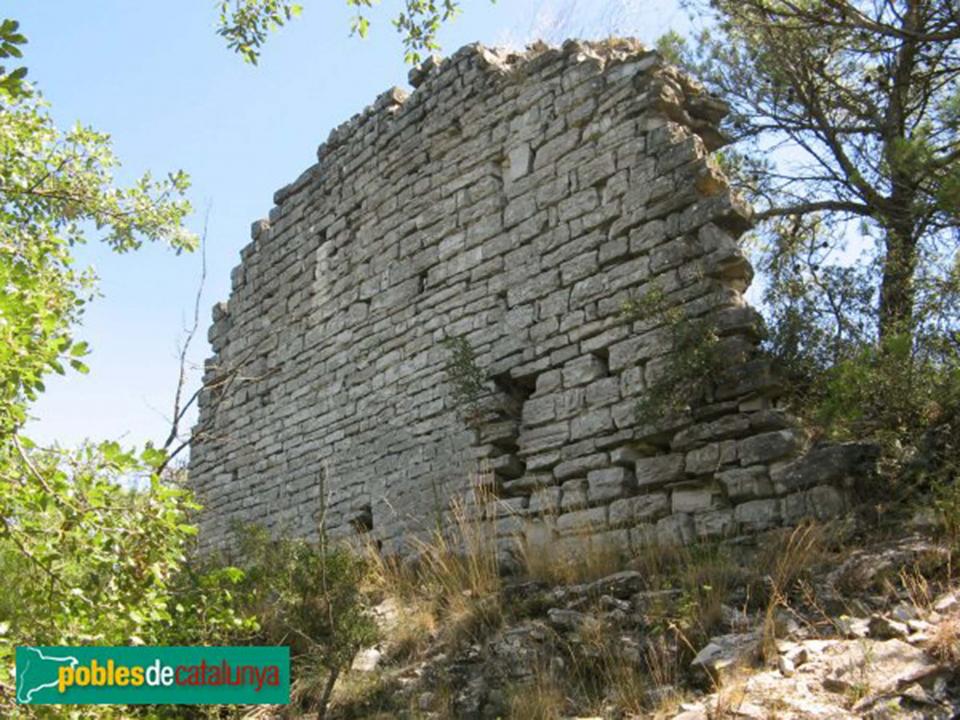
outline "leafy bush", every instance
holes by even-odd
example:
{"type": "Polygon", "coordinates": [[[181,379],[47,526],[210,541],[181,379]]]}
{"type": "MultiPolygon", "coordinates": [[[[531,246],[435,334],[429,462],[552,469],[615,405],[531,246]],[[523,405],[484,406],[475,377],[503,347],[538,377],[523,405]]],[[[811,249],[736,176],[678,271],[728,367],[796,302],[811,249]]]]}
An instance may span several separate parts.
{"type": "Polygon", "coordinates": [[[812,417],[831,436],[841,438],[875,437],[887,440],[915,440],[930,427],[943,421],[960,403],[960,355],[935,357],[917,352],[909,336],[899,335],[888,339],[878,346],[869,345],[825,371],[820,381],[822,388],[812,408],[812,417]]]}
{"type": "Polygon", "coordinates": [[[313,709],[323,718],[335,683],[341,672],[348,667],[359,650],[374,643],[377,638],[376,624],[365,607],[361,590],[368,568],[363,559],[346,547],[328,544],[324,538],[319,543],[287,538],[273,539],[263,527],[250,526],[241,529],[236,560],[240,573],[231,573],[229,580],[236,580],[234,595],[236,606],[242,617],[256,617],[258,627],[248,640],[261,644],[289,646],[294,667],[294,697],[304,709],[313,709]]]}
{"type": "Polygon", "coordinates": [[[644,395],[636,407],[636,416],[644,422],[687,410],[694,403],[703,399],[710,390],[712,382],[722,370],[721,355],[719,351],[719,337],[713,324],[706,320],[689,318],[681,308],[669,307],[661,289],[655,288],[638,298],[626,302],[622,310],[623,317],[630,321],[654,321],[656,325],[668,328],[670,333],[671,361],[655,381],[649,384],[644,395]]]}
{"type": "MultiPolygon", "coordinates": [[[[221,583],[210,584],[219,576],[200,576],[193,593],[183,593],[188,543],[197,530],[188,521],[188,514],[197,507],[188,492],[159,478],[154,472],[165,456],[149,447],[139,454],[121,449],[116,443],[88,444],[75,451],[35,448],[22,438],[14,438],[0,448],[0,567],[5,581],[0,586],[3,642],[0,646],[0,687],[12,688],[13,648],[19,645],[45,645],[218,644],[252,622],[238,616],[221,583]]],[[[49,716],[48,709],[13,706],[13,694],[0,700],[4,716],[49,716]]],[[[88,707],[75,711],[75,717],[110,717],[117,713],[106,708],[88,707]]],[[[229,580],[230,570],[221,570],[229,580]]]]}

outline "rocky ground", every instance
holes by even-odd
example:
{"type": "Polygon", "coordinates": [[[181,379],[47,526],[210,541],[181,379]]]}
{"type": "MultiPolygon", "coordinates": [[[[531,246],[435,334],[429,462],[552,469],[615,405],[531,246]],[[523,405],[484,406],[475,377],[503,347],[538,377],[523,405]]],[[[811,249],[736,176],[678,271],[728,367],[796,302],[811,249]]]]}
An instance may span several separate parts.
{"type": "Polygon", "coordinates": [[[479,615],[459,619],[465,626],[452,634],[442,623],[432,626],[393,598],[384,599],[378,609],[386,640],[360,654],[351,673],[340,684],[331,713],[332,717],[515,718],[670,718],[692,720],[723,718],[950,718],[960,716],[960,595],[955,588],[950,554],[943,545],[920,533],[899,539],[835,537],[811,529],[762,537],[749,548],[721,548],[634,560],[633,567],[589,582],[507,581],[496,598],[476,598],[479,615]]]}

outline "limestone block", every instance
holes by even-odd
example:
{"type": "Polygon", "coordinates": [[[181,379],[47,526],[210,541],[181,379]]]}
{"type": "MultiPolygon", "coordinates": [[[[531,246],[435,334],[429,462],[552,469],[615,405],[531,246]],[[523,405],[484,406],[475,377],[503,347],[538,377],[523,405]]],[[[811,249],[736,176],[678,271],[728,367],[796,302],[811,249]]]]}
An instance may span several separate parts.
{"type": "Polygon", "coordinates": [[[607,524],[607,510],[604,506],[561,514],[557,519],[557,531],[562,534],[570,534],[588,532],[595,532],[605,529],[607,524]]]}
{"type": "Polygon", "coordinates": [[[631,542],[629,530],[625,529],[615,529],[592,534],[585,540],[589,547],[589,551],[601,556],[627,557],[631,551],[631,542]]]}
{"type": "Polygon", "coordinates": [[[613,431],[615,426],[609,408],[598,408],[574,417],[570,424],[570,439],[576,440],[613,431]]]}
{"type": "Polygon", "coordinates": [[[635,476],[637,484],[641,489],[658,487],[684,478],[685,457],[681,454],[674,454],[642,458],[635,461],[635,476]]]}
{"type": "Polygon", "coordinates": [[[805,439],[801,432],[791,429],[759,434],[740,440],[738,452],[741,464],[745,466],[761,463],[765,463],[792,455],[801,449],[805,439]]]}
{"type": "Polygon", "coordinates": [[[530,147],[529,143],[523,143],[507,151],[508,167],[505,180],[513,182],[530,173],[532,169],[533,153],[530,147]]]}
{"type": "Polygon", "coordinates": [[[734,516],[741,529],[751,532],[765,530],[779,525],[781,517],[780,506],[780,501],[775,499],[749,501],[736,506],[734,516]]]}
{"type": "Polygon", "coordinates": [[[567,512],[581,509],[587,506],[588,502],[588,485],[587,480],[582,478],[565,481],[561,487],[561,507],[563,512],[567,512]]]}
{"type": "Polygon", "coordinates": [[[728,498],[734,502],[745,500],[769,497],[773,494],[773,486],[769,478],[766,466],[753,466],[746,468],[736,468],[720,473],[716,476],[719,482],[724,486],[728,498]]]}
{"type": "Polygon", "coordinates": [[[609,459],[607,453],[594,453],[594,454],[577,457],[560,463],[554,468],[554,477],[559,481],[563,481],[575,477],[583,477],[589,471],[608,466],[609,459]]]}
{"type": "Polygon", "coordinates": [[[560,509],[561,487],[552,486],[538,489],[531,493],[529,503],[529,510],[531,514],[557,514],[560,509]]]}
{"type": "Polygon", "coordinates": [[[816,487],[786,496],[782,498],[782,509],[784,522],[788,524],[797,524],[803,520],[810,519],[825,521],[842,516],[849,506],[844,492],[832,486],[825,485],[816,487]]]}
{"type": "Polygon", "coordinates": [[[717,508],[722,502],[719,487],[712,483],[685,483],[671,486],[671,504],[673,513],[695,513],[708,511],[717,508]]]}
{"type": "Polygon", "coordinates": [[[721,466],[732,463],[737,459],[737,445],[735,441],[714,442],[686,453],[685,464],[686,473],[694,475],[711,474],[719,470],[721,466]]]}
{"type": "Polygon", "coordinates": [[[622,497],[632,492],[634,485],[633,473],[628,469],[621,467],[612,467],[606,469],[592,470],[587,474],[588,486],[588,499],[591,504],[610,501],[622,497]]]}
{"type": "Polygon", "coordinates": [[[606,375],[607,369],[604,363],[596,356],[589,354],[566,363],[563,368],[563,382],[565,389],[587,384],[606,375]]]}
{"type": "Polygon", "coordinates": [[[692,517],[687,514],[669,515],[656,523],[657,543],[664,547],[689,545],[694,542],[696,538],[695,528],[692,517]]]}
{"type": "Polygon", "coordinates": [[[694,516],[694,524],[697,537],[702,540],[715,540],[734,536],[737,531],[737,525],[734,516],[734,511],[729,509],[699,513],[694,516]]]}
{"type": "Polygon", "coordinates": [[[670,513],[670,503],[668,493],[658,492],[616,500],[609,507],[609,522],[612,527],[630,526],[640,523],[650,523],[670,513]]]}

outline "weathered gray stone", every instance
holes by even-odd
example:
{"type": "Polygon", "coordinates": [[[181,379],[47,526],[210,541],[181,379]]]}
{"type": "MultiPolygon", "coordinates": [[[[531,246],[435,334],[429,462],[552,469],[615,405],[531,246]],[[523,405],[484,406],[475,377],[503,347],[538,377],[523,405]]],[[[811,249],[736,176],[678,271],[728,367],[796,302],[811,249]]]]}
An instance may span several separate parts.
{"type": "Polygon", "coordinates": [[[725,489],[728,498],[732,501],[736,501],[763,498],[773,495],[773,487],[768,475],[767,466],[753,466],[745,468],[736,468],[720,473],[716,476],[725,489]]]}
{"type": "Polygon", "coordinates": [[[638,459],[635,463],[635,476],[637,484],[641,489],[661,486],[680,479],[684,478],[684,455],[676,454],[650,457],[638,459]]]}
{"type": "Polygon", "coordinates": [[[632,525],[639,523],[648,523],[669,514],[670,510],[669,496],[661,491],[648,494],[617,500],[610,505],[609,512],[609,524],[613,527],[618,527],[632,525]]]}
{"type": "Polygon", "coordinates": [[[559,463],[554,469],[554,475],[560,482],[574,477],[582,477],[589,471],[608,466],[609,460],[606,453],[595,453],[595,454],[574,458],[570,460],[559,463]]]}
{"type": "Polygon", "coordinates": [[[594,533],[606,528],[607,522],[607,510],[604,506],[561,514],[557,519],[557,531],[562,534],[585,533],[583,532],[594,533]]]}
{"type": "Polygon", "coordinates": [[[588,498],[591,504],[602,502],[608,502],[623,497],[631,492],[635,487],[633,473],[626,468],[618,467],[612,467],[607,469],[590,471],[587,476],[588,484],[588,498]]]}
{"type": "Polygon", "coordinates": [[[806,489],[816,485],[841,482],[850,477],[858,476],[867,479],[875,470],[875,464],[878,453],[877,446],[866,443],[847,443],[836,445],[830,445],[813,448],[810,452],[792,463],[772,468],[770,473],[776,492],[780,494],[806,489]]]}
{"type": "Polygon", "coordinates": [[[711,443],[698,449],[692,450],[686,454],[685,465],[687,473],[695,475],[711,474],[719,470],[721,466],[732,463],[737,459],[737,445],[735,441],[730,440],[711,443]]]}
{"type": "Polygon", "coordinates": [[[587,506],[588,502],[588,484],[586,479],[574,479],[564,482],[561,488],[562,493],[561,498],[561,507],[563,512],[581,509],[587,506]]]}
{"type": "Polygon", "coordinates": [[[561,488],[557,487],[546,487],[534,491],[530,496],[529,507],[530,512],[534,514],[554,514],[560,511],[561,488]]]}
{"type": "Polygon", "coordinates": [[[813,519],[824,521],[840,517],[849,507],[843,491],[831,486],[818,486],[809,490],[785,496],[782,501],[783,522],[790,524],[797,524],[806,519],[813,519]]]}
{"type": "Polygon", "coordinates": [[[696,535],[693,520],[689,514],[678,514],[666,517],[658,521],[656,525],[657,541],[659,545],[667,547],[672,546],[680,546],[690,544],[695,541],[696,535]]]}
{"type": "Polygon", "coordinates": [[[739,456],[741,464],[745,466],[773,461],[794,454],[802,448],[804,438],[800,432],[793,430],[781,430],[748,437],[739,442],[739,456]]]}
{"type": "Polygon", "coordinates": [[[606,375],[607,370],[605,364],[599,359],[593,355],[587,355],[566,363],[563,368],[563,383],[565,388],[569,388],[587,384],[606,375]]]}
{"type": "Polygon", "coordinates": [[[764,530],[780,525],[780,501],[775,499],[750,501],[736,506],[734,515],[735,519],[742,529],[752,532],[764,530]]]}
{"type": "Polygon", "coordinates": [[[715,540],[734,536],[737,531],[737,524],[735,520],[733,510],[727,509],[699,513],[694,516],[695,531],[698,538],[704,540],[715,540]]]}
{"type": "Polygon", "coordinates": [[[697,483],[686,483],[681,485],[671,486],[672,513],[690,513],[705,512],[716,509],[721,502],[721,498],[718,487],[711,483],[707,484],[697,483]]]}

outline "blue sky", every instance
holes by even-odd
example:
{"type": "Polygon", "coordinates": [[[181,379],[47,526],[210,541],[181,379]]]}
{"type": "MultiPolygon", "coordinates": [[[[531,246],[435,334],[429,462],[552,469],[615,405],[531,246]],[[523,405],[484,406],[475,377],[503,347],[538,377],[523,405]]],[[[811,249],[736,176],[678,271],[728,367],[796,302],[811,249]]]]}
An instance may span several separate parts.
{"type": "MultiPolygon", "coordinates": [[[[367,41],[349,37],[350,10],[344,0],[303,0],[304,15],[271,39],[257,68],[247,65],[227,50],[215,31],[214,0],[11,0],[0,1],[0,16],[17,18],[30,42],[25,51],[31,79],[51,103],[54,116],[61,127],[79,120],[109,134],[124,165],[119,178],[129,180],[148,169],[157,174],[180,168],[192,175],[193,229],[201,229],[204,208],[210,206],[207,246],[208,277],[202,302],[201,331],[189,359],[198,367],[210,352],[205,338],[212,304],[229,296],[229,270],[237,264],[252,221],[268,215],[274,191],[297,177],[314,160],[316,148],[333,128],[369,104],[381,92],[394,85],[407,86],[401,44],[388,20],[400,3],[387,0],[372,12],[373,28],[367,41]]],[[[79,250],[80,261],[97,269],[101,296],[90,306],[79,334],[93,346],[90,375],[50,379],[47,393],[33,407],[29,434],[37,440],[72,445],[84,439],[121,439],[126,445],[164,438],[178,370],[177,350],[189,321],[200,270],[200,256],[178,256],[157,246],[119,257],[94,243],[79,250]]],[[[484,0],[463,0],[464,13],[441,34],[444,53],[473,41],[520,46],[538,37],[633,35],[650,42],[669,28],[685,26],[685,16],[673,0],[500,0],[495,6],[484,0]]]]}

